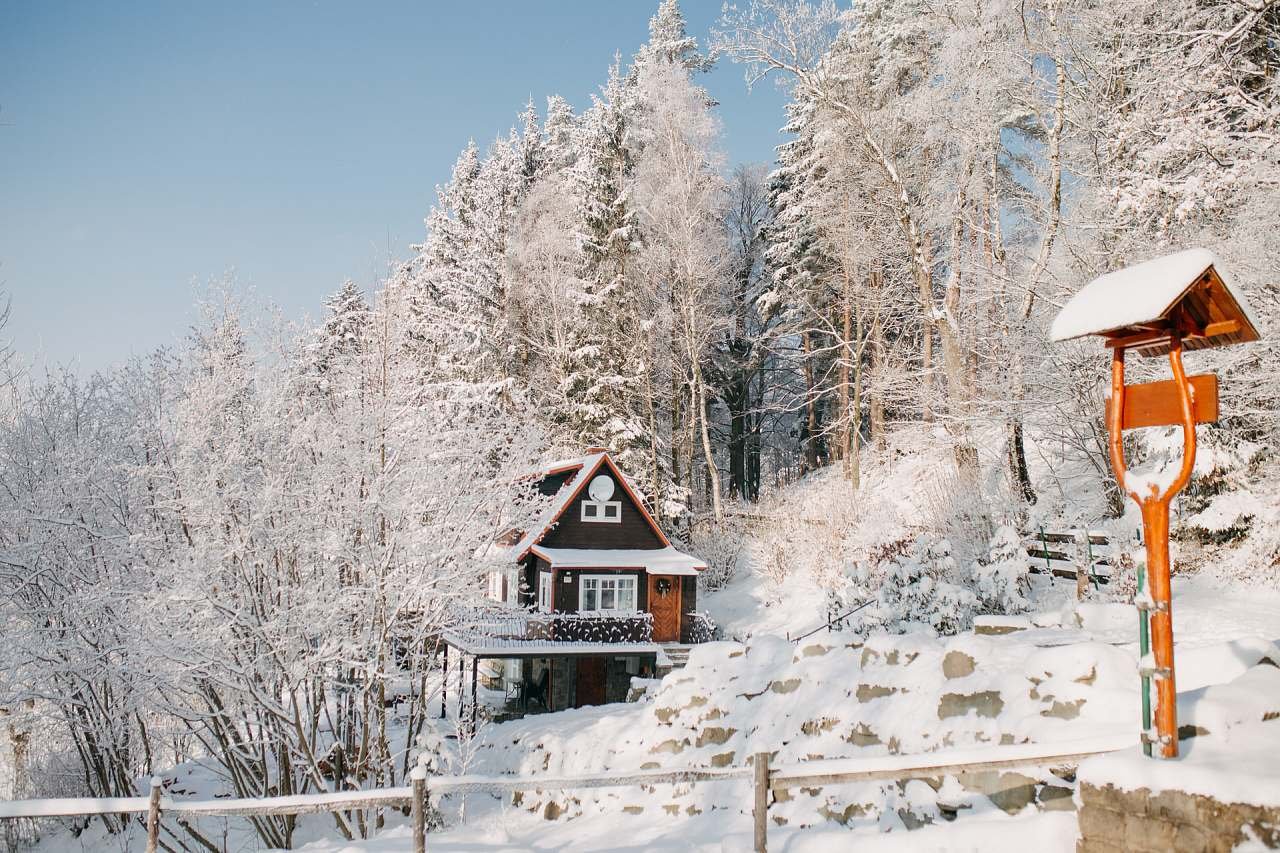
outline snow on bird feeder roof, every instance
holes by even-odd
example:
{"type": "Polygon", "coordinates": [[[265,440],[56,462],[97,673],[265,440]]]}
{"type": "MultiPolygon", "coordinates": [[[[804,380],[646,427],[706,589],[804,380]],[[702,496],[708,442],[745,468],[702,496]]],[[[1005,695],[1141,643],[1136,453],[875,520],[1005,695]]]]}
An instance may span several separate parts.
{"type": "Polygon", "coordinates": [[[1051,325],[1051,341],[1059,342],[1089,335],[1106,336],[1108,346],[1132,349],[1145,357],[1167,354],[1171,332],[1178,330],[1188,351],[1259,340],[1260,325],[1240,290],[1230,282],[1213,253],[1201,247],[1172,254],[1102,275],[1085,286],[1068,302],[1051,325]]]}

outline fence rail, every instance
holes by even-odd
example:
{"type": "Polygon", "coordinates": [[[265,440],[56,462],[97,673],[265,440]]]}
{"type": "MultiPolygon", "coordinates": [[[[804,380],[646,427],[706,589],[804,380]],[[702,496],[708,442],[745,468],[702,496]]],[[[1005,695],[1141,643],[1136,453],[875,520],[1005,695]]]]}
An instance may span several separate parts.
{"type": "Polygon", "coordinates": [[[426,851],[426,812],[430,794],[506,793],[531,790],[608,788],[660,784],[697,783],[753,779],[753,826],[757,853],[767,853],[767,817],[772,793],[790,788],[951,775],[961,772],[1021,767],[1074,765],[1084,758],[1121,750],[1136,743],[1131,732],[1055,744],[1029,744],[850,759],[819,760],[772,766],[770,752],[755,753],[750,765],[731,768],[691,768],[566,776],[514,777],[459,776],[428,778],[420,765],[411,772],[411,786],[363,791],[336,792],[255,799],[174,800],[161,795],[161,780],[152,778],[151,796],[113,799],[71,798],[0,802],[0,819],[94,816],[112,814],[147,814],[148,853],[156,851],[161,815],[168,814],[191,816],[259,816],[320,813],[380,807],[411,809],[415,853],[426,851]]]}
{"type": "Polygon", "coordinates": [[[1078,593],[1082,598],[1090,581],[1096,586],[1110,582],[1114,554],[1109,537],[1100,531],[1079,529],[1065,530],[1050,530],[1040,527],[1036,531],[1022,531],[1022,541],[1032,572],[1046,574],[1056,578],[1076,580],[1078,593]]]}

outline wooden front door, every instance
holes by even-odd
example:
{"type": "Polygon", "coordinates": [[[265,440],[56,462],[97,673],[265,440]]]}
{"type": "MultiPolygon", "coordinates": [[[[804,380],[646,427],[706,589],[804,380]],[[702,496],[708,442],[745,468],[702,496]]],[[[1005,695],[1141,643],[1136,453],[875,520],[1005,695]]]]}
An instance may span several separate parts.
{"type": "Polygon", "coordinates": [[[678,642],[680,638],[681,618],[681,578],[676,576],[649,575],[648,586],[648,606],[653,618],[653,642],[678,642]]]}
{"type": "Polygon", "coordinates": [[[600,705],[605,703],[606,672],[606,659],[602,657],[578,657],[576,661],[576,706],[600,705]]]}

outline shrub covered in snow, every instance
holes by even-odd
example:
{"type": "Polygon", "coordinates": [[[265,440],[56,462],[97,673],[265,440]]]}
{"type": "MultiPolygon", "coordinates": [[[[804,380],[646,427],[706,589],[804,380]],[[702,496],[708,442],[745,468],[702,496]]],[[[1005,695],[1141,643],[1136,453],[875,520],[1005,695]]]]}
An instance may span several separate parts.
{"type": "Polygon", "coordinates": [[[881,567],[875,615],[866,619],[866,623],[877,623],[886,630],[904,632],[916,625],[925,625],[941,634],[953,634],[970,627],[978,599],[972,591],[956,582],[960,577],[949,539],[920,536],[904,551],[899,553],[886,565],[881,567]]]}
{"type": "Polygon", "coordinates": [[[738,519],[726,518],[722,522],[695,527],[689,538],[688,547],[692,554],[706,561],[706,570],[699,575],[699,581],[703,589],[708,592],[721,589],[737,575],[745,534],[744,525],[738,519]]]}
{"type": "Polygon", "coordinates": [[[1030,591],[1029,566],[1017,530],[1010,524],[998,526],[990,540],[986,557],[978,561],[973,568],[973,576],[978,603],[982,611],[989,613],[1018,613],[1028,610],[1031,604],[1027,596],[1030,591]]]}

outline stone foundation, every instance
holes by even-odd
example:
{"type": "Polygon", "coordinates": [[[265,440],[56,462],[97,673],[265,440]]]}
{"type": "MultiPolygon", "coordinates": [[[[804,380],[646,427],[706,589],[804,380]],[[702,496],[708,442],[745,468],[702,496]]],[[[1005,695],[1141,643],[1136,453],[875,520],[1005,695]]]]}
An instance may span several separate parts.
{"type": "Polygon", "coordinates": [[[1239,803],[1223,803],[1209,797],[1176,791],[1165,791],[1155,794],[1144,788],[1132,791],[1120,789],[1108,784],[1100,787],[1082,781],[1079,790],[1082,805],[1079,811],[1080,838],[1076,853],[1226,853],[1245,840],[1257,839],[1271,849],[1280,849],[1280,808],[1269,808],[1239,803]]]}

